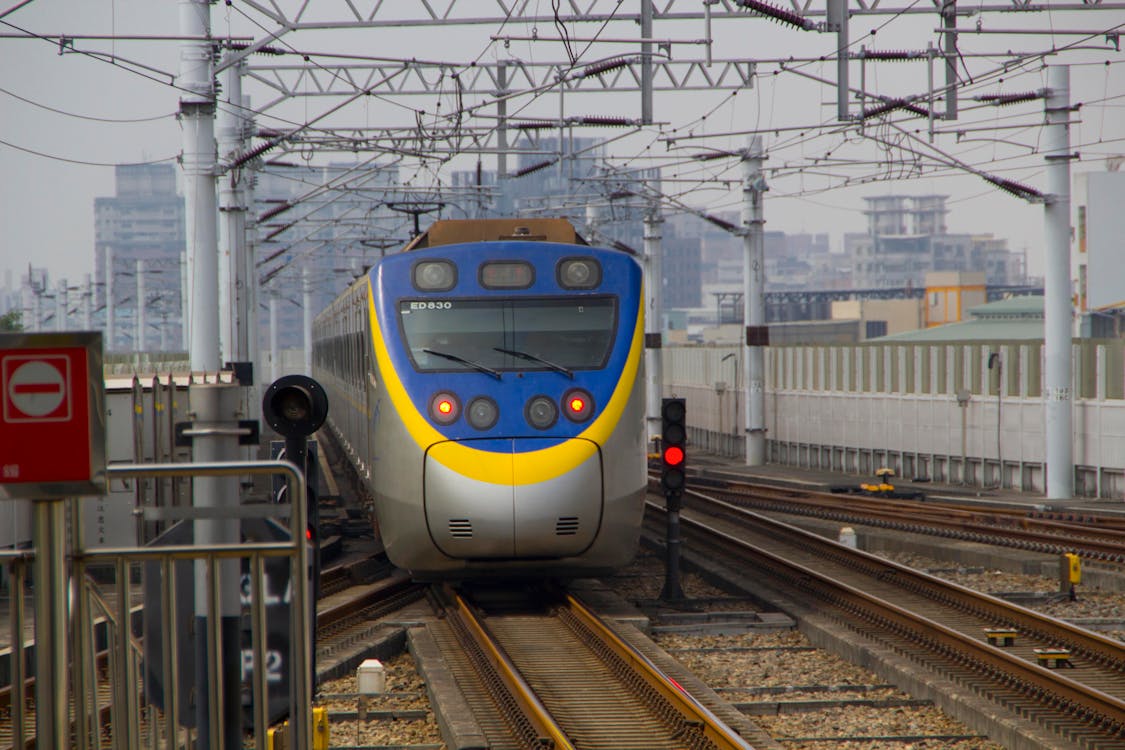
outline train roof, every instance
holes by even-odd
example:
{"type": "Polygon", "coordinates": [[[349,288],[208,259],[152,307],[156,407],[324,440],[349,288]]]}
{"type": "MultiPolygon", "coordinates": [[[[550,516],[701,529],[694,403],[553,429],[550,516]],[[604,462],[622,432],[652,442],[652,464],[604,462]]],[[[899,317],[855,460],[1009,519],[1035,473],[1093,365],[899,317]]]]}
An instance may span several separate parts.
{"type": "Polygon", "coordinates": [[[568,220],[560,218],[497,218],[493,219],[438,220],[423,233],[416,237],[405,247],[406,251],[451,244],[471,242],[515,240],[526,241],[541,241],[583,245],[588,244],[568,220]]]}

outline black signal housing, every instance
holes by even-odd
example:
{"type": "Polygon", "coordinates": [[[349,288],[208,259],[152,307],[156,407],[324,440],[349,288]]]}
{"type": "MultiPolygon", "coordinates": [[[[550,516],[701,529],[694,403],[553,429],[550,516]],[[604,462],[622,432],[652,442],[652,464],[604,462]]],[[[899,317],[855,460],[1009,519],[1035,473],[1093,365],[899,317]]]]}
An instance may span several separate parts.
{"type": "Polygon", "coordinates": [[[661,486],[666,498],[678,498],[682,495],[686,482],[686,407],[684,398],[663,398],[661,409],[662,426],[661,455],[661,486]]]}

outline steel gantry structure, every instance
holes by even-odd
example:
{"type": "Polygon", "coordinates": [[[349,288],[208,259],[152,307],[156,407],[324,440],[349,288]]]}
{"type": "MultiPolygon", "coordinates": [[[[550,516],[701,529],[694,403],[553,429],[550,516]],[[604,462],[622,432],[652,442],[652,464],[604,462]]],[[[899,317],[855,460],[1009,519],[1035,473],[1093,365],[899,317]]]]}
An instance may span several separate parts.
{"type": "MultiPolygon", "coordinates": [[[[963,50],[958,43],[968,37],[1004,33],[1037,33],[1035,29],[992,28],[984,19],[999,13],[1007,20],[1052,11],[1124,10],[1124,3],[1094,1],[1062,4],[1023,0],[967,6],[950,0],[910,3],[852,0],[774,4],[759,0],[668,0],[625,3],[620,0],[554,2],[550,14],[528,0],[499,0],[488,10],[469,0],[422,0],[416,3],[350,0],[281,3],[246,0],[228,5],[253,23],[254,40],[229,43],[212,74],[240,73],[242,90],[252,90],[261,103],[227,102],[244,118],[240,141],[229,140],[214,169],[225,176],[285,153],[352,153],[415,161],[435,175],[456,156],[495,157],[498,184],[521,175],[509,173],[510,154],[539,154],[548,158],[534,169],[564,160],[564,142],[576,129],[613,127],[617,141],[639,136],[667,147],[659,160],[645,148],[651,163],[700,165],[698,181],[740,184],[754,196],[755,213],[731,230],[747,239],[765,222],[761,209],[765,180],[830,162],[806,157],[803,165],[775,159],[766,167],[766,133],[789,145],[802,143],[808,132],[858,135],[885,149],[893,148],[927,166],[969,172],[1024,200],[1058,205],[1061,198],[988,173],[935,148],[900,145],[911,138],[899,123],[925,116],[930,140],[979,127],[974,123],[938,128],[982,107],[1042,100],[1042,95],[1006,100],[988,91],[1004,73],[1061,51],[1057,48],[999,53],[1007,62],[983,61],[987,54],[963,50]],[[693,92],[738,92],[754,88],[765,74],[807,80],[836,89],[836,117],[718,134],[681,129],[684,112],[660,122],[653,98],[693,92]],[[478,42],[493,54],[440,56],[452,51],[430,43],[405,55],[373,54],[370,42],[359,52],[304,45],[322,33],[353,31],[392,34],[489,27],[478,42]],[[858,43],[849,36],[849,25],[863,17],[936,19],[924,33],[937,35],[938,43],[911,50],[881,50],[873,47],[874,29],[858,43]],[[745,53],[746,36],[730,41],[733,24],[777,23],[795,39],[819,38],[806,56],[770,57],[745,53]],[[869,72],[870,66],[889,63],[924,63],[926,84],[904,95],[881,92],[869,72]],[[716,137],[759,137],[752,160],[746,148],[713,149],[711,154],[687,154],[675,148],[716,137]],[[579,113],[598,94],[610,94],[617,108],[628,93],[630,116],[579,113]],[[375,122],[354,123],[355,107],[375,102],[384,108],[375,122]],[[566,56],[513,55],[512,45],[564,50],[566,56]],[[753,181],[732,176],[731,171],[759,158],[763,164],[753,181]],[[286,120],[285,105],[297,98],[305,102],[306,114],[286,120]],[[835,81],[810,71],[817,63],[835,64],[835,81]],[[963,77],[958,70],[976,60],[986,67],[980,75],[963,77]],[[958,102],[968,88],[984,92],[963,109],[958,102]],[[558,112],[543,116],[547,96],[558,98],[558,112]],[[559,135],[550,149],[541,138],[547,133],[559,135]]],[[[1055,37],[1097,41],[1108,50],[1119,50],[1120,24],[1091,29],[1062,29],[1055,23],[1055,37]]],[[[746,320],[755,322],[751,346],[764,345],[762,294],[747,294],[746,320]]],[[[645,191],[654,217],[660,203],[671,209],[683,204],[658,191],[645,191]]],[[[836,168],[881,169],[881,164],[854,160],[837,162],[836,168]]],[[[1051,390],[1063,402],[1070,386],[1061,382],[1051,390]]],[[[284,220],[273,236],[293,228],[298,220],[284,220]]],[[[645,252],[660,252],[657,239],[645,242],[645,252]]],[[[349,180],[335,186],[344,192],[355,187],[349,180]]],[[[1041,124],[1041,108],[1030,115],[1041,124]]]]}

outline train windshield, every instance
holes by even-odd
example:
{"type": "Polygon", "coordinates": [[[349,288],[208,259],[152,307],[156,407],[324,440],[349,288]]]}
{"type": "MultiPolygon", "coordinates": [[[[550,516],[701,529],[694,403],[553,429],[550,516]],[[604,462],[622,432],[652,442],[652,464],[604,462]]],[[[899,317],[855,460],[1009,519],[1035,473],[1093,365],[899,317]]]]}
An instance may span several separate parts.
{"type": "Polygon", "coordinates": [[[609,296],[584,296],[580,297],[539,298],[404,300],[399,302],[399,318],[413,364],[418,371],[485,369],[499,371],[555,370],[560,372],[585,369],[596,369],[604,366],[613,343],[617,313],[616,298],[609,296]]]}

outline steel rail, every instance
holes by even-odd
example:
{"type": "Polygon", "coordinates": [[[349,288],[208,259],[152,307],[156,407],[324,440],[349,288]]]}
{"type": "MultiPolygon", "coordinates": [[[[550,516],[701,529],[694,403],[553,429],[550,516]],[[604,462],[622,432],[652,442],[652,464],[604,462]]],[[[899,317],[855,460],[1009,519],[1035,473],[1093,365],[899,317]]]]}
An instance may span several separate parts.
{"type": "MultiPolygon", "coordinates": [[[[1125,700],[1008,653],[1002,649],[911,612],[833,578],[827,574],[751,544],[731,534],[711,527],[689,510],[680,516],[684,528],[718,541],[754,561],[756,568],[770,571],[792,588],[803,590],[912,643],[970,670],[999,689],[1012,689],[1033,700],[1069,716],[1073,720],[1116,737],[1125,737],[1125,700]]],[[[698,493],[688,494],[768,529],[769,537],[790,536],[789,544],[799,544],[802,552],[828,550],[835,562],[853,567],[877,566],[880,571],[893,573],[879,578],[900,577],[942,588],[954,602],[967,595],[976,598],[979,609],[993,612],[992,618],[1024,627],[1034,625],[1044,633],[1070,634],[1066,641],[1112,670],[1125,671],[1125,647],[1114,641],[1048,617],[842,545],[698,493]],[[840,562],[847,557],[859,562],[840,562]]],[[[648,506],[662,512],[659,506],[650,502],[648,506]]],[[[964,603],[952,605],[964,611],[964,603]]]]}
{"type": "Polygon", "coordinates": [[[714,489],[760,509],[799,514],[919,533],[925,533],[1045,553],[1062,554],[1073,552],[1084,558],[1125,564],[1125,532],[1117,528],[1102,528],[1093,524],[1038,518],[1021,511],[972,508],[957,504],[914,501],[812,491],[780,489],[775,487],[726,481],[714,489]],[[847,498],[847,507],[842,507],[841,498],[847,498]]]}
{"type": "Polygon", "coordinates": [[[326,633],[344,626],[350,621],[363,616],[373,607],[379,607],[406,597],[422,596],[426,586],[412,581],[408,574],[401,572],[383,580],[350,588],[358,589],[345,600],[332,602],[317,610],[317,623],[318,637],[323,637],[326,633]]]}
{"type": "Polygon", "coordinates": [[[1125,646],[1113,639],[1043,614],[871,554],[844,546],[823,537],[699,493],[688,493],[694,498],[735,514],[755,524],[767,525],[775,538],[788,537],[794,544],[810,549],[818,549],[819,553],[835,562],[881,580],[893,578],[896,584],[927,597],[978,616],[1021,627],[1025,633],[1079,653],[1096,662],[1125,674],[1125,646]]]}
{"type": "Polygon", "coordinates": [[[460,594],[453,593],[454,613],[458,622],[468,631],[474,643],[484,654],[495,673],[539,736],[541,746],[558,750],[576,750],[564,732],[529,686],[519,671],[460,594]]]}
{"type": "Polygon", "coordinates": [[[606,645],[633,670],[642,674],[646,682],[653,688],[684,717],[687,724],[697,726],[708,740],[719,750],[753,750],[753,747],[710,710],[682,688],[646,656],[622,639],[583,603],[572,594],[567,594],[567,601],[571,613],[602,642],[606,645]]]}

